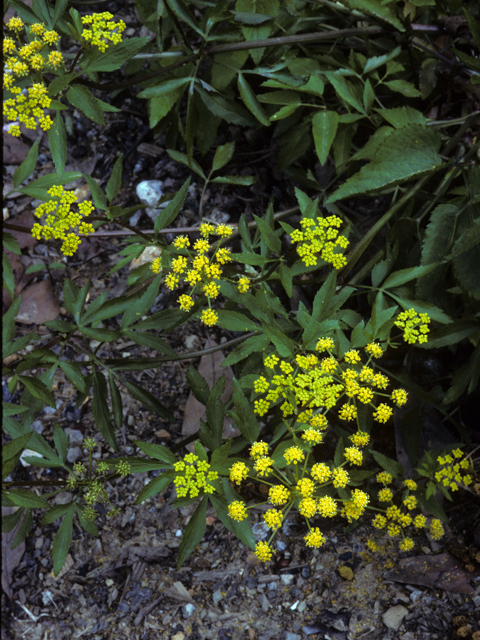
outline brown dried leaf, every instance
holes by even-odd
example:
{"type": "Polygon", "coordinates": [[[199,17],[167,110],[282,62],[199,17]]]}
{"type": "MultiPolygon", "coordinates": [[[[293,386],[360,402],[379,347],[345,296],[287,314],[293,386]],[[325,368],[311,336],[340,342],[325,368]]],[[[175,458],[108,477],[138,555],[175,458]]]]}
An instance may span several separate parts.
{"type": "Polygon", "coordinates": [[[53,572],[51,573],[50,577],[57,581],[63,577],[73,566],[75,563],[71,555],[72,554],[68,554],[65,560],[65,562],[63,566],[58,575],[55,576],[53,572]]]}
{"type": "Polygon", "coordinates": [[[458,562],[453,556],[447,553],[437,555],[426,555],[403,559],[399,563],[398,567],[384,574],[384,578],[398,582],[434,588],[438,588],[452,592],[468,594],[474,592],[469,581],[476,576],[463,570],[458,562]]]}
{"type": "MultiPolygon", "coordinates": [[[[22,517],[19,522],[12,531],[6,533],[2,533],[2,569],[1,582],[3,590],[10,600],[12,600],[11,581],[12,574],[14,570],[19,564],[25,551],[25,543],[24,541],[13,550],[10,547],[21,523],[22,517]]],[[[19,507],[2,507],[2,516],[10,515],[16,511],[19,507]]]]}
{"type": "Polygon", "coordinates": [[[59,315],[60,305],[53,292],[50,280],[44,280],[26,288],[22,293],[22,299],[18,315],[16,321],[26,324],[35,324],[39,325],[48,320],[54,320],[59,315]]]}
{"type": "Polygon", "coordinates": [[[173,583],[173,585],[167,590],[166,595],[170,598],[180,602],[193,602],[192,596],[190,594],[187,590],[185,586],[179,581],[173,583]]]}

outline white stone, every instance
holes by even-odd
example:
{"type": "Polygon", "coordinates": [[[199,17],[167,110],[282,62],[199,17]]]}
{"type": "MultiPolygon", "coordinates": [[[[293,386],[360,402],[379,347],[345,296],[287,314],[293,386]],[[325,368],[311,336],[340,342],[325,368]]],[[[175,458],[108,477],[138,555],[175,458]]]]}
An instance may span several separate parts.
{"type": "Polygon", "coordinates": [[[395,630],[399,629],[405,616],[408,614],[408,610],[404,606],[400,605],[396,605],[387,610],[382,616],[383,623],[389,628],[395,630]]]}

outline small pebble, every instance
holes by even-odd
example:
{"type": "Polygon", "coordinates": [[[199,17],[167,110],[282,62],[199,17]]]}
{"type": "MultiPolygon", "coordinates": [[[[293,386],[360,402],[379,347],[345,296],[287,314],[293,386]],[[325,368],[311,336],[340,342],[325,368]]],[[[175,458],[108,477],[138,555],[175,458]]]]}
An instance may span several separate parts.
{"type": "Polygon", "coordinates": [[[188,618],[192,616],[195,611],[195,605],[188,603],[182,607],[182,614],[184,618],[188,618]]]}
{"type": "Polygon", "coordinates": [[[291,585],[293,582],[295,576],[292,574],[285,574],[281,575],[281,583],[286,586],[291,585]]]}
{"type": "Polygon", "coordinates": [[[399,630],[404,618],[408,614],[408,610],[404,606],[400,605],[397,605],[387,610],[382,616],[383,623],[390,629],[399,630]]]}
{"type": "Polygon", "coordinates": [[[270,531],[268,527],[265,523],[261,522],[263,523],[257,523],[252,526],[252,530],[254,537],[256,541],[262,541],[266,539],[269,535],[270,531]]]}

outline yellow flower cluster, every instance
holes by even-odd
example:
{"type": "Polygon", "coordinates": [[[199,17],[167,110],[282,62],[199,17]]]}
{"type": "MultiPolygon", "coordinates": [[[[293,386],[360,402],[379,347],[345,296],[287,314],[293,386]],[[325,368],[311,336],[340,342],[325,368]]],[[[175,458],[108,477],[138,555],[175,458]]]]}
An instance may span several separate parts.
{"type": "Polygon", "coordinates": [[[349,242],[345,236],[339,236],[338,228],[342,225],[342,220],[338,217],[333,215],[325,218],[319,217],[315,220],[310,218],[303,218],[301,221],[302,230],[294,230],[291,235],[292,242],[298,242],[297,252],[306,266],[316,266],[318,256],[327,263],[332,265],[334,268],[339,269],[346,265],[346,258],[340,251],[346,248],[349,242]]]}
{"type": "MultiPolygon", "coordinates": [[[[323,517],[334,517],[338,512],[338,503],[343,504],[341,514],[350,522],[362,515],[369,502],[367,494],[355,488],[348,499],[336,498],[324,494],[324,487],[329,484],[336,488],[345,488],[349,482],[349,475],[341,466],[333,469],[325,463],[316,463],[308,470],[309,453],[296,445],[286,448],[282,455],[288,471],[281,471],[276,466],[275,460],[269,455],[269,444],[263,441],[258,441],[253,443],[250,449],[250,456],[253,462],[253,471],[252,476],[268,486],[268,502],[273,508],[268,509],[263,516],[265,524],[273,532],[268,542],[263,542],[257,546],[255,552],[258,558],[264,561],[270,560],[273,553],[270,544],[275,534],[282,525],[285,515],[293,506],[297,505],[299,513],[305,517],[309,532],[304,538],[307,546],[316,548],[325,542],[325,538],[318,528],[311,528],[310,520],[317,515],[323,517]],[[272,476],[279,484],[272,484],[271,479],[263,480],[266,475],[272,476]]],[[[250,470],[244,462],[235,462],[230,469],[230,480],[238,485],[249,476],[250,470]]],[[[236,500],[229,504],[228,511],[233,520],[241,521],[247,518],[247,508],[244,502],[236,500]]],[[[360,439],[365,445],[368,441],[368,435],[359,432],[351,437],[354,441],[360,439]]]]}
{"type": "Polygon", "coordinates": [[[394,324],[403,330],[403,339],[409,344],[413,344],[417,342],[420,344],[427,342],[428,338],[429,329],[428,325],[431,321],[427,313],[418,313],[412,308],[399,314],[394,324]]]}
{"type": "Polygon", "coordinates": [[[88,25],[92,25],[90,29],[83,29],[82,36],[89,44],[98,48],[101,52],[105,52],[110,43],[117,44],[122,41],[122,34],[126,27],[123,20],[116,22],[112,20],[114,16],[108,12],[103,12],[85,16],[81,18],[83,24],[88,25]]]}
{"type": "MultiPolygon", "coordinates": [[[[387,422],[393,413],[392,407],[385,403],[373,404],[374,396],[383,396],[388,398],[397,406],[403,406],[407,400],[407,393],[402,389],[396,389],[391,394],[383,393],[390,383],[387,376],[375,372],[370,365],[371,359],[384,353],[380,346],[374,343],[365,348],[368,359],[367,363],[363,365],[360,353],[352,348],[344,354],[343,362],[333,356],[334,342],[329,338],[321,338],[317,344],[317,350],[321,352],[328,351],[329,355],[321,359],[313,354],[306,356],[297,355],[294,362],[295,366],[272,355],[266,357],[264,363],[267,370],[272,370],[271,381],[260,375],[254,383],[254,391],[265,396],[254,401],[255,412],[260,416],[264,416],[279,399],[285,400],[280,407],[284,417],[296,416],[299,421],[309,425],[303,436],[308,443],[317,444],[322,441],[322,435],[314,432],[326,427],[326,418],[321,414],[313,414],[315,410],[330,410],[344,397],[346,400],[337,413],[342,420],[355,420],[358,414],[357,403],[368,404],[374,408],[373,418],[380,423],[387,422]],[[277,366],[281,372],[276,371],[277,366]]],[[[349,460],[354,464],[362,464],[361,454],[355,449],[368,443],[368,435],[359,433],[352,441],[355,447],[351,447],[346,454],[349,460]]]]}
{"type": "Polygon", "coordinates": [[[52,51],[48,48],[56,45],[59,39],[58,33],[54,31],[47,31],[44,25],[39,22],[26,27],[21,19],[13,16],[6,25],[9,30],[15,32],[16,40],[11,37],[5,37],[3,43],[4,64],[6,71],[3,76],[3,88],[9,91],[12,96],[3,101],[3,114],[6,120],[17,123],[9,126],[8,132],[15,137],[20,136],[20,127],[18,123],[22,123],[29,129],[36,129],[37,124],[45,131],[49,130],[53,123],[50,117],[43,112],[50,107],[51,101],[44,83],[38,81],[34,82],[40,72],[55,69],[63,64],[63,55],[57,50],[52,51]],[[32,79],[32,86],[22,89],[15,81],[29,75],[32,79]],[[27,41],[22,41],[21,34],[25,34],[27,41]]]}
{"type": "MultiPolygon", "coordinates": [[[[174,464],[174,469],[177,473],[174,481],[177,491],[178,497],[188,497],[193,498],[199,495],[200,491],[211,494],[215,492],[215,487],[208,483],[218,479],[218,472],[209,470],[211,466],[208,462],[199,459],[197,455],[189,452],[184,459],[179,461],[174,464]]],[[[239,516],[235,519],[241,519],[240,512],[233,507],[233,512],[239,516]]]]}
{"type": "MultiPolygon", "coordinates": [[[[221,238],[228,238],[233,232],[232,227],[222,224],[216,227],[209,223],[202,223],[199,228],[201,236],[193,245],[193,251],[190,250],[190,239],[186,236],[178,236],[173,243],[174,250],[184,252],[174,258],[171,265],[171,271],[166,275],[165,282],[168,289],[173,290],[180,286],[181,281],[191,286],[191,293],[180,295],[178,301],[181,309],[187,312],[194,306],[193,296],[198,289],[207,297],[209,308],[202,312],[201,319],[206,326],[214,326],[218,320],[218,315],[211,307],[211,301],[218,297],[220,293],[220,283],[223,273],[222,267],[232,261],[230,249],[217,246],[212,256],[207,256],[211,248],[208,236],[215,235],[221,238]]],[[[245,293],[250,285],[250,280],[243,275],[238,281],[238,288],[241,293],[245,293]]],[[[160,258],[155,258],[151,264],[151,268],[154,273],[159,273],[161,266],[160,258]]]]}
{"type": "Polygon", "coordinates": [[[451,454],[437,457],[437,462],[443,467],[435,473],[435,480],[440,484],[451,489],[452,491],[456,491],[461,483],[466,486],[471,484],[474,478],[468,473],[464,472],[471,467],[467,458],[460,459],[465,455],[463,451],[459,449],[454,449],[451,454]]]}
{"type": "MultiPolygon", "coordinates": [[[[428,529],[432,539],[439,540],[444,534],[443,526],[438,519],[433,519],[429,525],[427,519],[423,514],[411,515],[410,512],[419,507],[418,498],[409,492],[417,490],[417,483],[409,478],[403,481],[403,490],[402,505],[407,511],[402,511],[394,502],[394,493],[392,489],[385,487],[379,490],[377,496],[379,503],[387,503],[384,510],[384,515],[379,513],[373,518],[372,523],[377,530],[385,530],[390,538],[399,538],[399,550],[406,551],[413,549],[414,545],[412,538],[406,536],[404,530],[412,526],[416,529],[428,529]]],[[[393,478],[390,473],[383,471],[377,474],[377,482],[385,485],[393,483],[393,478]]]]}
{"type": "Polygon", "coordinates": [[[66,233],[78,226],[78,233],[86,235],[94,233],[94,228],[90,223],[82,222],[83,218],[88,216],[94,209],[92,202],[86,201],[78,204],[78,212],[71,211],[72,205],[76,203],[76,195],[71,191],[66,191],[60,184],[49,188],[48,193],[52,199],[36,208],[35,217],[40,218],[46,216],[43,226],[36,222],[32,228],[32,236],[39,241],[42,237],[46,240],[57,239],[64,240],[60,250],[66,256],[72,256],[82,241],[76,233],[66,233]]]}

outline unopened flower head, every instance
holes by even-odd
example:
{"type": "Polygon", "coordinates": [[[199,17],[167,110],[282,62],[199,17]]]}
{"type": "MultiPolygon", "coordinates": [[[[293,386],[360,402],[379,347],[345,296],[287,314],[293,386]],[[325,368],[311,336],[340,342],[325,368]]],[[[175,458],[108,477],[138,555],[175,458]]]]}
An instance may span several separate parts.
{"type": "Polygon", "coordinates": [[[34,223],[31,235],[39,241],[42,237],[46,240],[53,239],[59,239],[63,241],[61,248],[62,253],[66,256],[72,256],[82,241],[76,233],[67,233],[78,227],[78,232],[84,235],[92,234],[94,230],[92,225],[83,221],[94,209],[92,202],[85,201],[77,205],[77,211],[73,211],[72,207],[76,202],[76,195],[71,191],[65,191],[62,185],[56,185],[47,190],[52,199],[36,208],[35,215],[38,219],[45,215],[44,224],[34,223]]]}
{"type": "Polygon", "coordinates": [[[413,344],[417,342],[420,344],[427,342],[428,338],[429,326],[428,326],[431,320],[427,313],[418,313],[412,308],[408,310],[400,313],[395,321],[395,325],[403,330],[403,339],[409,344],[413,344]]]}
{"type": "Polygon", "coordinates": [[[211,465],[207,462],[203,460],[199,460],[198,456],[192,453],[188,453],[183,460],[181,460],[174,464],[174,469],[177,475],[174,480],[178,497],[188,497],[193,498],[198,496],[200,492],[207,493],[214,493],[215,488],[211,483],[218,478],[218,472],[210,470],[211,465]]]}
{"type": "Polygon", "coordinates": [[[119,44],[122,40],[122,34],[126,27],[123,19],[117,22],[113,21],[114,15],[108,12],[104,12],[85,16],[80,19],[84,25],[90,25],[90,29],[84,28],[82,32],[82,36],[87,43],[98,48],[101,52],[105,52],[110,44],[119,44]]]}
{"type": "Polygon", "coordinates": [[[292,232],[291,237],[292,241],[299,243],[297,247],[297,252],[306,266],[315,266],[319,257],[327,263],[332,265],[334,268],[339,269],[346,265],[346,257],[340,252],[347,247],[349,242],[345,237],[340,235],[338,228],[342,225],[342,220],[338,217],[333,215],[325,218],[319,217],[315,220],[308,218],[303,218],[301,221],[302,230],[296,230],[292,232]]]}

